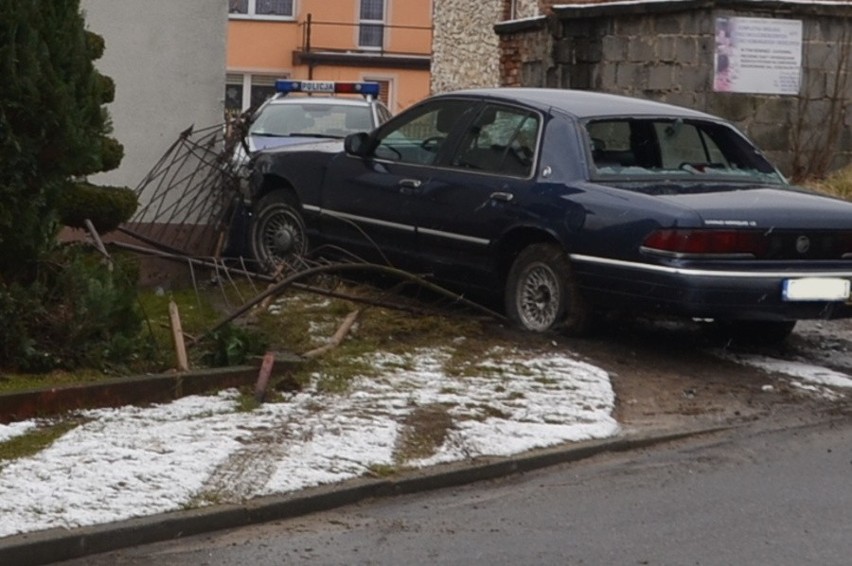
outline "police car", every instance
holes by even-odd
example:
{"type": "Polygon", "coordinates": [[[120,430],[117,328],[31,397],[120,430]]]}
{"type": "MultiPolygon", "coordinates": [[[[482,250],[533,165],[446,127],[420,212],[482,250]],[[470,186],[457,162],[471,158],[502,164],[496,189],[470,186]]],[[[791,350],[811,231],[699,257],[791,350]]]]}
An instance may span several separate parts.
{"type": "MultiPolygon", "coordinates": [[[[250,157],[259,151],[320,141],[339,140],[342,148],[342,139],[353,132],[370,131],[389,120],[393,115],[379,99],[380,87],[376,82],[347,82],[292,80],[279,79],[275,84],[276,93],[248,117],[246,130],[241,143],[237,144],[231,157],[231,166],[238,175],[246,174],[250,157]]],[[[231,228],[225,255],[242,255],[245,251],[248,225],[251,219],[251,205],[239,198],[232,213],[231,228]]]]}
{"type": "MultiPolygon", "coordinates": [[[[378,98],[380,88],[378,83],[366,82],[344,82],[289,80],[276,80],[276,94],[266,101],[249,118],[250,123],[242,150],[250,155],[259,150],[314,141],[318,139],[341,139],[353,132],[370,131],[390,119],[392,114],[378,98]]],[[[244,160],[247,156],[243,154],[238,161],[244,160]]]]}

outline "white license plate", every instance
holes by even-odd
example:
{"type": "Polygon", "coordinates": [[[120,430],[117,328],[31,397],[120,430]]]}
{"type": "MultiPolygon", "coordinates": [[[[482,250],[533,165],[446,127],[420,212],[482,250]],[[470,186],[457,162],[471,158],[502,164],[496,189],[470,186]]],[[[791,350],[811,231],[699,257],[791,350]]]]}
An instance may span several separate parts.
{"type": "Polygon", "coordinates": [[[838,301],[850,299],[850,280],[838,278],[824,278],[814,277],[812,278],[788,279],[783,282],[782,298],[786,301],[838,301]]]}

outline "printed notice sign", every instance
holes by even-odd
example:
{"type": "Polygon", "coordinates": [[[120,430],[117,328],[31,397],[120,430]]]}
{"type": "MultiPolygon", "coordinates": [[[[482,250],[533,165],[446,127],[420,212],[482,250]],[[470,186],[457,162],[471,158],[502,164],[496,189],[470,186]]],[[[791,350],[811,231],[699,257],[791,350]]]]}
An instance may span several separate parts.
{"type": "Polygon", "coordinates": [[[716,19],[715,32],[714,91],[744,93],[794,95],[799,94],[802,54],[802,21],[761,18],[720,17],[716,19]]]}

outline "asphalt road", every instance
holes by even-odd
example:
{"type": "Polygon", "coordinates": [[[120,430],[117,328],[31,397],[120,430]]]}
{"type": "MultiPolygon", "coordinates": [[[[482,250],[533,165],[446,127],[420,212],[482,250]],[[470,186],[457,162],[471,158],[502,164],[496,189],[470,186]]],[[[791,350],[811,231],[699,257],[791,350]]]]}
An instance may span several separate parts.
{"type": "Polygon", "coordinates": [[[63,563],[67,565],[158,565],[401,564],[465,564],[712,565],[847,565],[852,549],[852,414],[837,414],[817,424],[801,424],[801,418],[761,421],[729,431],[627,453],[602,455],[587,460],[493,482],[372,502],[294,519],[140,547],[63,563]]]}

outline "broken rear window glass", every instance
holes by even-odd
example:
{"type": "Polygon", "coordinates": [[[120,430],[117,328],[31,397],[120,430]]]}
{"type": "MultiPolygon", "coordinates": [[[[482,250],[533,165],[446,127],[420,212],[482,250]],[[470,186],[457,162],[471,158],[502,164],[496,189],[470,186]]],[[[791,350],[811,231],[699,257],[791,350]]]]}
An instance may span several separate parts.
{"type": "Polygon", "coordinates": [[[585,124],[593,166],[591,178],[613,178],[648,179],[673,178],[686,179],[698,177],[702,180],[719,179],[778,184],[786,183],[783,177],[742,134],[727,124],[709,121],[657,118],[650,119],[622,118],[590,121],[585,124]]]}

